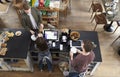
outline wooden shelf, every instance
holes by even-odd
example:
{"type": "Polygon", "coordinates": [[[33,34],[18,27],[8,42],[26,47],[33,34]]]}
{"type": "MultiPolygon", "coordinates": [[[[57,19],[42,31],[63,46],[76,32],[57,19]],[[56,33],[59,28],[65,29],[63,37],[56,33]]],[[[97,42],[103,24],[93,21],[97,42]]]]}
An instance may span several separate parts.
{"type": "Polygon", "coordinates": [[[58,17],[56,16],[42,16],[42,18],[47,19],[53,19],[58,17]]]}
{"type": "Polygon", "coordinates": [[[42,11],[46,11],[46,14],[45,15],[42,13],[42,19],[44,22],[46,21],[46,22],[52,22],[50,24],[56,27],[59,26],[59,9],[56,8],[50,9],[49,7],[37,7],[38,10],[40,10],[42,12],[42,11]],[[54,16],[54,12],[56,12],[54,16]],[[52,13],[49,15],[48,13],[52,13]],[[52,14],[53,13],[53,14],[52,14]]]}
{"type": "Polygon", "coordinates": [[[36,7],[40,10],[48,11],[55,12],[53,11],[58,11],[60,10],[56,8],[52,8],[52,9],[48,7],[36,7]]]}

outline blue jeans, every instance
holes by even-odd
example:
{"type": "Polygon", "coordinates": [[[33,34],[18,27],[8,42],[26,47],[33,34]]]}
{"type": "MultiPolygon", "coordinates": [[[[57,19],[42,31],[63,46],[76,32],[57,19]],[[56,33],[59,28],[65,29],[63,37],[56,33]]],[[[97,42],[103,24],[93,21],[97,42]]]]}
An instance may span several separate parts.
{"type": "MultiPolygon", "coordinates": [[[[48,71],[52,71],[52,66],[51,62],[47,59],[46,58],[47,68],[48,66],[48,71]]],[[[42,69],[43,69],[44,63],[43,65],[42,61],[43,63],[42,58],[39,63],[39,68],[42,69]]]]}

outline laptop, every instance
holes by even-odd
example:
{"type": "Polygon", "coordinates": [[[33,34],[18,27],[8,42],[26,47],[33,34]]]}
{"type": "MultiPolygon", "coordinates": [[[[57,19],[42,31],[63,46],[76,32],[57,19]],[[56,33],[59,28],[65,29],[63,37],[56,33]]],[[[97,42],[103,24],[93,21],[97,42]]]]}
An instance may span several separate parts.
{"type": "Polygon", "coordinates": [[[76,47],[77,49],[81,49],[81,46],[82,40],[78,40],[76,41],[70,40],[70,47],[76,47]]]}

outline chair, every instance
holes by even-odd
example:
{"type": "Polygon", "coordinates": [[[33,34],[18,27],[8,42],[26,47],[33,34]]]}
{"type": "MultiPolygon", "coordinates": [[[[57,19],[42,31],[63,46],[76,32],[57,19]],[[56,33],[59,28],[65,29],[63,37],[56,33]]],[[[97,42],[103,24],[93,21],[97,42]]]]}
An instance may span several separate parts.
{"type": "Polygon", "coordinates": [[[95,31],[98,24],[105,24],[106,26],[107,22],[106,18],[104,14],[105,13],[98,14],[96,12],[91,22],[93,22],[93,20],[95,20],[96,24],[94,28],[94,32],[95,31]]]}
{"type": "Polygon", "coordinates": [[[98,12],[103,12],[103,10],[102,5],[98,2],[96,2],[92,1],[92,3],[89,9],[89,12],[92,8],[92,14],[90,18],[92,18],[93,14],[97,11],[98,12]]]}
{"type": "Polygon", "coordinates": [[[115,33],[115,32],[118,28],[119,26],[120,28],[120,21],[117,21],[117,26],[113,33],[115,33]]]}

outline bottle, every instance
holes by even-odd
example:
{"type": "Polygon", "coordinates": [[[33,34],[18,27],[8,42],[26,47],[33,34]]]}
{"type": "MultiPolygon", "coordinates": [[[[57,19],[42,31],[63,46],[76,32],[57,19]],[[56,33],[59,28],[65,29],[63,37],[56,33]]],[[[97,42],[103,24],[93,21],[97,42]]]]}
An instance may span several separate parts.
{"type": "Polygon", "coordinates": [[[62,52],[63,49],[63,45],[61,43],[60,45],[60,49],[62,52]]]}

